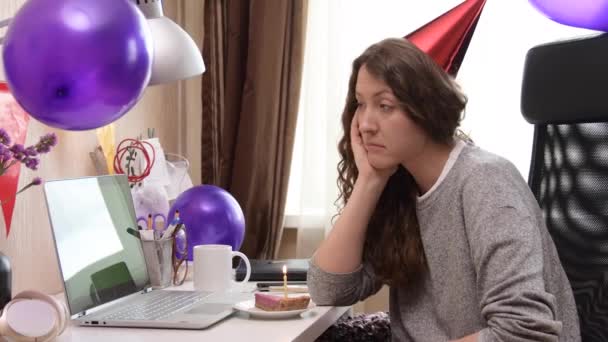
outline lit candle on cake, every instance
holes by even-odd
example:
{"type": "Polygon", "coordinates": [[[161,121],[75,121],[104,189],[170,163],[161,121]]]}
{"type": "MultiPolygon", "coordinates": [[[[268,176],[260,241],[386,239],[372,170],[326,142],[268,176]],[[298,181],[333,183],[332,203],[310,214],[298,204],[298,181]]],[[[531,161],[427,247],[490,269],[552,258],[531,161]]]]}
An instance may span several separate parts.
{"type": "Polygon", "coordinates": [[[285,264],[283,267],[283,281],[284,297],[286,298],[288,297],[287,286],[287,267],[285,264]]]}

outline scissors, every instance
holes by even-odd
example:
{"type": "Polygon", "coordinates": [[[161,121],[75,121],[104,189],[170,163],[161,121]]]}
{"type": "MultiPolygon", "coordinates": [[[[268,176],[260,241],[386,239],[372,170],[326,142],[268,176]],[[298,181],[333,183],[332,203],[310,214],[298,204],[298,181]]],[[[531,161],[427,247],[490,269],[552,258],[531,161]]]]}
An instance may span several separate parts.
{"type": "Polygon", "coordinates": [[[139,227],[142,220],[145,223],[141,226],[149,230],[154,228],[154,235],[155,239],[160,239],[160,236],[162,236],[162,231],[164,230],[166,221],[166,216],[160,213],[155,214],[148,214],[147,218],[141,216],[137,218],[137,223],[139,227]],[[160,220],[157,219],[160,218],[160,220]]]}
{"type": "Polygon", "coordinates": [[[188,255],[187,244],[187,238],[186,229],[183,223],[178,223],[175,230],[170,237],[173,239],[173,251],[172,255],[173,271],[173,284],[178,286],[183,284],[185,280],[188,273],[188,263],[186,259],[188,255]],[[175,237],[182,235],[180,239],[175,237]]]}

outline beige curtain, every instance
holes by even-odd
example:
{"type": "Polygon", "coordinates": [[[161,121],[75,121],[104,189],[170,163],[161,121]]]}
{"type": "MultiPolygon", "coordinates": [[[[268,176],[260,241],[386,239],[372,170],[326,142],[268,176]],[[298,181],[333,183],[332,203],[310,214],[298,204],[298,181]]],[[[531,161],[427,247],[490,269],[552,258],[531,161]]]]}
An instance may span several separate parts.
{"type": "Polygon", "coordinates": [[[203,52],[208,68],[203,76],[202,175],[203,183],[217,185],[229,191],[237,200],[243,209],[246,222],[246,234],[241,250],[251,258],[276,258],[282,234],[283,217],[295,130],[300,88],[307,9],[307,0],[278,1],[274,0],[206,0],[205,11],[205,33],[203,52]]]}

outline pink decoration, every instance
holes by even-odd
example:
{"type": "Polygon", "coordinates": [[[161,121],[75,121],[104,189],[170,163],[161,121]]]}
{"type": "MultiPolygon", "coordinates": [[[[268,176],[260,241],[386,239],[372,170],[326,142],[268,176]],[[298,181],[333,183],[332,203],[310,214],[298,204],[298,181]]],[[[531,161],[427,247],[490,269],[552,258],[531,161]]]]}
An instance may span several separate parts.
{"type": "MultiPolygon", "coordinates": [[[[0,83],[0,127],[4,128],[10,136],[12,141],[20,144],[24,144],[26,137],[29,120],[29,116],[16,101],[9,91],[6,83],[0,83]]],[[[7,199],[1,205],[4,217],[7,238],[9,236],[15,202],[21,164],[19,163],[9,168],[0,178],[0,199],[7,199]]]]}

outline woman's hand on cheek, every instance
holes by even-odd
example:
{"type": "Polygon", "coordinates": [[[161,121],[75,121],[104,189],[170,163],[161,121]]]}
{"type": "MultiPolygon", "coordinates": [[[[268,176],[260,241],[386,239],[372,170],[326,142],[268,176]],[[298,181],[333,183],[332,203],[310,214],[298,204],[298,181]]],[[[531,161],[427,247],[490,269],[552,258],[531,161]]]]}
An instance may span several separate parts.
{"type": "Polygon", "coordinates": [[[390,168],[379,169],[372,166],[368,158],[368,153],[364,146],[358,122],[358,115],[355,113],[351,123],[351,143],[355,161],[359,176],[357,178],[374,181],[382,181],[384,184],[397,169],[397,165],[390,168]]]}

